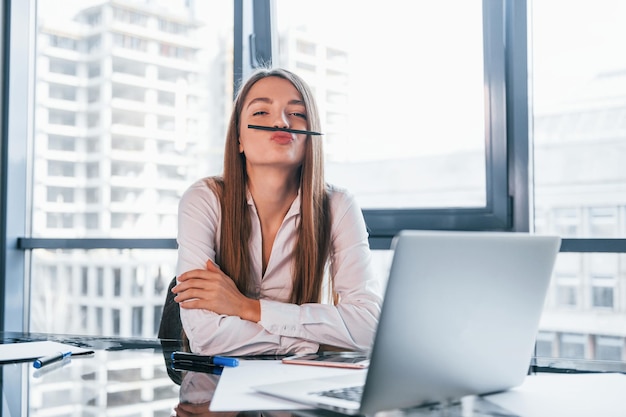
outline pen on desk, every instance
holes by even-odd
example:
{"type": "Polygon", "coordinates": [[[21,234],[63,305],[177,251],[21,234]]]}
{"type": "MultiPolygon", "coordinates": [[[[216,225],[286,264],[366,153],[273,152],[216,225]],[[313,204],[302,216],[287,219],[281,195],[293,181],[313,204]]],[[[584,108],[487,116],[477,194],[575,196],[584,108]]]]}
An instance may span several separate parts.
{"type": "Polygon", "coordinates": [[[249,123],[248,128],[261,130],[274,131],[279,131],[298,134],[314,135],[319,136],[323,135],[324,134],[318,132],[305,130],[294,129],[284,128],[265,126],[255,125],[250,125],[249,123]]]}
{"type": "Polygon", "coordinates": [[[46,366],[42,368],[36,369],[33,373],[34,378],[39,378],[44,376],[68,365],[71,363],[71,356],[65,358],[62,360],[46,366]]]}
{"type": "Polygon", "coordinates": [[[221,375],[223,370],[223,366],[212,365],[206,363],[187,361],[176,360],[171,362],[171,368],[176,371],[190,371],[199,372],[217,375],[221,375]]]}
{"type": "Polygon", "coordinates": [[[171,357],[172,361],[181,361],[202,363],[207,364],[220,366],[235,367],[239,365],[238,359],[229,357],[217,356],[202,355],[194,354],[186,352],[172,352],[171,357]]]}
{"type": "Polygon", "coordinates": [[[62,360],[71,356],[73,352],[69,351],[67,352],[60,352],[57,354],[52,355],[43,357],[35,360],[33,364],[34,368],[39,369],[45,366],[62,360]]]}

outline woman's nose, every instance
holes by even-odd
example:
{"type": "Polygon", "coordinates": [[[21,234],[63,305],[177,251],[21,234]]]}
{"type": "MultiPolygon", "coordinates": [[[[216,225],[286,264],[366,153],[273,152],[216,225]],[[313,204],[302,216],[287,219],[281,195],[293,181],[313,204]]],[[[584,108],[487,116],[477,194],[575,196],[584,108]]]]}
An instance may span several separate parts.
{"type": "Polygon", "coordinates": [[[283,128],[288,128],[289,126],[287,115],[283,112],[280,112],[277,116],[274,122],[274,127],[283,128]]]}

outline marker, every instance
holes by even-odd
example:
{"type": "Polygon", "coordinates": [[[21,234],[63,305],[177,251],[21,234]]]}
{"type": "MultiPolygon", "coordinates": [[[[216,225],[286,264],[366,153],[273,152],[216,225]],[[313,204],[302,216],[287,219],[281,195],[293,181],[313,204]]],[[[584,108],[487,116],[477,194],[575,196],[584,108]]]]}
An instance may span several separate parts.
{"type": "Polygon", "coordinates": [[[172,352],[171,357],[172,361],[177,361],[194,362],[202,364],[207,364],[221,366],[232,367],[236,367],[239,363],[238,359],[234,358],[219,356],[200,355],[184,352],[172,352]]]}
{"type": "Polygon", "coordinates": [[[212,365],[210,364],[197,362],[185,361],[176,360],[171,362],[171,368],[176,371],[190,371],[199,372],[217,375],[221,375],[223,370],[223,366],[212,365]]]}
{"type": "Polygon", "coordinates": [[[272,131],[279,131],[298,134],[315,135],[316,135],[320,136],[324,134],[318,132],[305,130],[294,129],[274,127],[267,126],[251,125],[249,123],[248,128],[253,129],[272,131]]]}
{"type": "Polygon", "coordinates": [[[45,366],[62,360],[71,356],[73,352],[70,351],[66,352],[60,352],[57,354],[44,357],[35,360],[33,364],[34,368],[39,369],[45,366]]]}
{"type": "Polygon", "coordinates": [[[68,365],[72,362],[71,357],[67,357],[67,358],[44,367],[36,370],[33,373],[33,377],[38,378],[43,377],[43,376],[53,372],[58,369],[62,368],[68,365]]]}

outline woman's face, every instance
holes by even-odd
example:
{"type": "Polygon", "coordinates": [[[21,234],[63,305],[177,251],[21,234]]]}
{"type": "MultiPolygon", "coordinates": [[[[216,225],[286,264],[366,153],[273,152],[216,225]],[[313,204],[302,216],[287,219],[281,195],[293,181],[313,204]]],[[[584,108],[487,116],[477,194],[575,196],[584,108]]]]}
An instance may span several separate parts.
{"type": "Polygon", "coordinates": [[[255,125],[306,130],[308,126],[305,106],[300,94],[290,81],[279,77],[271,76],[257,81],[252,87],[245,98],[240,116],[239,139],[239,151],[244,153],[249,174],[255,167],[266,166],[279,167],[294,170],[300,166],[304,158],[306,135],[275,131],[267,131],[247,128],[249,124],[255,125]]]}

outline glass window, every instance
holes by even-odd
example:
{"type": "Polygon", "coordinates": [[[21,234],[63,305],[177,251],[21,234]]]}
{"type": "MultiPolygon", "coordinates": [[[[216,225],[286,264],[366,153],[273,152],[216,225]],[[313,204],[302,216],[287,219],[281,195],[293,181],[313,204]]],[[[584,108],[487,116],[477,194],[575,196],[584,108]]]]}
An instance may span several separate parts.
{"type": "Polygon", "coordinates": [[[31,332],[57,332],[67,334],[110,335],[115,334],[126,337],[137,336],[132,332],[139,331],[142,337],[156,336],[156,332],[150,334],[142,333],[155,329],[155,323],[160,321],[160,314],[155,318],[156,311],[162,307],[167,286],[175,274],[176,250],[107,250],[103,249],[85,250],[54,250],[34,249],[33,254],[33,264],[36,269],[33,274],[39,284],[31,287],[31,297],[33,308],[31,312],[31,332]],[[50,320],[50,311],[54,312],[54,317],[69,317],[65,320],[50,320]],[[145,298],[147,288],[154,288],[154,295],[145,298]],[[79,285],[70,285],[75,273],[79,285]],[[142,307],[142,312],[138,313],[133,309],[142,307]],[[119,333],[110,333],[118,328],[119,333]],[[129,265],[128,269],[119,265],[129,265]],[[54,286],[55,275],[58,282],[54,286]]]}
{"type": "Polygon", "coordinates": [[[111,331],[114,336],[120,336],[121,334],[121,312],[119,309],[115,308],[111,310],[111,323],[112,329],[111,331]]]}
{"type": "MultiPolygon", "coordinates": [[[[534,229],[537,233],[558,234],[564,238],[626,238],[625,218],[623,208],[626,204],[626,171],[623,164],[626,159],[626,61],[614,52],[626,48],[626,8],[621,0],[534,0],[529,7],[529,50],[532,121],[532,158],[534,165],[534,211],[536,215],[534,229]],[[563,10],[567,10],[567,18],[563,18],[563,10]]],[[[557,269],[578,277],[577,308],[559,310],[548,305],[541,320],[552,330],[578,334],[581,343],[562,341],[561,352],[562,356],[596,358],[617,356],[617,348],[606,341],[605,333],[621,338],[626,337],[626,329],[622,323],[626,308],[623,295],[626,284],[624,272],[624,256],[616,253],[587,253],[582,254],[560,254],[557,269]],[[587,337],[595,343],[595,353],[581,341],[587,337]]],[[[550,298],[573,302],[574,288],[563,288],[556,273],[550,298]]]]}
{"type": "Polygon", "coordinates": [[[132,326],[131,333],[133,337],[142,336],[143,328],[143,313],[144,307],[132,307],[132,326]]]}
{"type": "Polygon", "coordinates": [[[589,236],[596,238],[607,238],[619,236],[619,230],[618,207],[597,207],[589,209],[589,236]]]}
{"type": "Polygon", "coordinates": [[[381,7],[361,7],[355,14],[353,1],[328,1],[316,2],[277,0],[276,4],[279,53],[275,62],[302,75],[314,89],[321,115],[328,181],[345,187],[355,194],[364,209],[384,208],[481,207],[486,204],[485,139],[485,86],[483,56],[483,10],[481,1],[409,2],[394,0],[381,7]],[[371,22],[376,22],[377,30],[371,30],[371,22]]]}
{"type": "Polygon", "coordinates": [[[623,357],[624,347],[625,347],[624,338],[620,337],[600,336],[596,336],[595,341],[595,359],[604,360],[621,361],[623,357]]]}
{"type": "Polygon", "coordinates": [[[105,276],[104,269],[100,267],[99,267],[97,268],[96,269],[96,279],[97,287],[96,296],[101,298],[104,297],[105,292],[104,288],[105,284],[104,282],[105,280],[105,276]]]}
{"type": "Polygon", "coordinates": [[[48,136],[48,147],[51,151],[54,150],[71,152],[76,150],[76,142],[75,138],[70,136],[56,135],[53,134],[48,136]]]}
{"type": "Polygon", "coordinates": [[[578,306],[578,290],[577,286],[569,285],[559,284],[557,290],[557,302],[559,306],[574,307],[578,306]]]}
{"type": "Polygon", "coordinates": [[[554,357],[554,350],[556,345],[555,340],[555,334],[548,332],[539,332],[537,336],[535,352],[535,356],[540,357],[554,357]]]}
{"type": "Polygon", "coordinates": [[[586,344],[586,339],[585,335],[564,333],[560,335],[560,357],[572,359],[582,359],[586,358],[586,353],[587,349],[586,344]]]}
{"type": "Polygon", "coordinates": [[[613,309],[614,305],[614,288],[611,286],[606,286],[592,285],[592,307],[613,309]]]}

